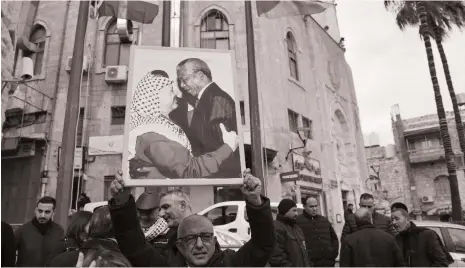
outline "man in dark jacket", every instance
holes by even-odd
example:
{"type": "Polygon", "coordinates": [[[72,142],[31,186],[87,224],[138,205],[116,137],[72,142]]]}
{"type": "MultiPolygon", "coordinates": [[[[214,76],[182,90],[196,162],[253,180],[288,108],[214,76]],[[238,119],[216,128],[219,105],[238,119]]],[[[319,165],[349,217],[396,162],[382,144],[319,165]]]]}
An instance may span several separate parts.
{"type": "Polygon", "coordinates": [[[366,208],[361,208],[356,211],[354,216],[357,224],[358,230],[347,236],[341,247],[340,267],[401,267],[406,266],[399,248],[393,236],[381,230],[374,228],[372,215],[370,210],[366,208]]]}
{"type": "Polygon", "coordinates": [[[303,214],[297,217],[297,224],[302,229],[305,239],[307,251],[311,262],[317,267],[333,267],[339,251],[339,241],[332,225],[327,218],[318,214],[318,200],[313,197],[309,197],[306,201],[303,214]]]}
{"type": "Polygon", "coordinates": [[[440,239],[436,232],[427,228],[417,227],[409,218],[407,208],[404,204],[403,207],[393,205],[391,215],[395,227],[399,233],[396,237],[396,240],[407,266],[412,267],[447,267],[453,260],[444,248],[440,239]]]}
{"type": "Polygon", "coordinates": [[[307,252],[303,233],[300,227],[296,223],[296,219],[298,215],[297,206],[293,200],[287,199],[282,199],[278,206],[278,214],[275,222],[275,226],[277,238],[277,243],[273,254],[269,262],[272,267],[309,267],[310,263],[307,252]]]}
{"type": "Polygon", "coordinates": [[[8,224],[2,221],[1,224],[2,224],[1,235],[1,266],[4,267],[11,267],[15,266],[16,258],[15,240],[15,236],[12,227],[8,224]]]}
{"type": "MultiPolygon", "coordinates": [[[[373,220],[373,224],[375,228],[383,230],[393,235],[395,235],[396,232],[393,226],[390,218],[384,215],[375,212],[374,199],[372,195],[367,193],[365,193],[360,196],[360,208],[365,208],[369,209],[372,213],[373,220]]],[[[342,243],[346,236],[354,232],[358,229],[356,224],[354,214],[347,216],[345,224],[342,232],[341,239],[342,243]]]]}
{"type": "MultiPolygon", "coordinates": [[[[174,267],[187,266],[191,267],[204,266],[224,267],[265,266],[271,255],[276,244],[275,232],[269,199],[260,196],[261,188],[261,181],[246,171],[242,191],[246,197],[246,209],[249,220],[252,235],[252,239],[243,246],[237,252],[230,250],[222,250],[213,234],[213,226],[210,221],[198,215],[184,217],[178,228],[176,244],[169,248],[169,253],[164,256],[158,253],[146,240],[137,220],[137,214],[134,199],[130,193],[130,189],[124,187],[124,182],[119,172],[111,187],[113,197],[109,203],[116,238],[121,251],[130,261],[134,267],[156,267],[169,266],[174,267]]],[[[180,220],[175,211],[171,210],[169,204],[164,205],[161,201],[161,208],[170,227],[180,220]]]]}
{"type": "Polygon", "coordinates": [[[41,267],[45,266],[47,259],[56,243],[60,241],[64,234],[63,228],[59,225],[53,222],[52,218],[55,213],[56,203],[55,199],[46,195],[39,200],[35,209],[35,216],[33,220],[23,225],[16,230],[16,246],[18,253],[17,266],[26,267],[41,267]]]}

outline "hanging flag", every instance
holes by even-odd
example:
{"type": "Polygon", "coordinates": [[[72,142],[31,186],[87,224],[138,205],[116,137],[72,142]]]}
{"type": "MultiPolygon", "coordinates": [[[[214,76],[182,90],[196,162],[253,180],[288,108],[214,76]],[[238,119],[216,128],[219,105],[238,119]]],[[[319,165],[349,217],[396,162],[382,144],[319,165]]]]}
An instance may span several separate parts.
{"type": "Polygon", "coordinates": [[[145,24],[151,24],[157,15],[159,10],[159,5],[143,1],[135,1],[131,0],[117,1],[97,0],[95,1],[91,1],[91,18],[104,17],[104,16],[117,17],[117,18],[129,20],[145,24]]]}
{"type": "Polygon", "coordinates": [[[322,12],[332,5],[335,5],[332,3],[323,1],[315,0],[305,0],[295,1],[285,0],[283,1],[277,0],[273,1],[256,1],[256,5],[258,16],[264,15],[267,18],[271,19],[288,16],[308,15],[317,14],[322,12]]]}

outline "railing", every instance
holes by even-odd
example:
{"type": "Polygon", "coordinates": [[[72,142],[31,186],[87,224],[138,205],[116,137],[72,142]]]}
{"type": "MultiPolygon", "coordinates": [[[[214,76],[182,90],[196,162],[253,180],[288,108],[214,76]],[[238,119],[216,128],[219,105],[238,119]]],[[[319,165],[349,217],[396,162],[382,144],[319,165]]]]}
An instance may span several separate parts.
{"type": "Polygon", "coordinates": [[[444,159],[445,156],[444,149],[441,145],[441,147],[437,147],[425,149],[417,150],[413,149],[409,150],[410,162],[415,163],[427,162],[437,160],[444,159]]]}

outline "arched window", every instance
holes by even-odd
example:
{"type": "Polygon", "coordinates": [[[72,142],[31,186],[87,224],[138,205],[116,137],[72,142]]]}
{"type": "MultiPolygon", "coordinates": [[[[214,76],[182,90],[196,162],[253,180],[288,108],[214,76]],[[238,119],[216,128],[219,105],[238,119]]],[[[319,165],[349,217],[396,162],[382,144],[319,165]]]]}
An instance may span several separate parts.
{"type": "Polygon", "coordinates": [[[46,40],[46,31],[44,27],[40,25],[36,25],[29,38],[30,42],[35,44],[37,46],[37,50],[36,52],[24,55],[25,56],[29,57],[33,60],[34,66],[34,76],[39,75],[41,74],[44,61],[44,56],[46,40]]]}
{"type": "Polygon", "coordinates": [[[128,65],[129,63],[130,46],[137,40],[138,34],[138,29],[133,27],[133,42],[125,42],[127,43],[121,41],[117,31],[117,21],[113,20],[108,27],[106,32],[105,39],[105,45],[104,64],[105,66],[120,65],[128,65]]]}
{"type": "Polygon", "coordinates": [[[200,48],[220,49],[230,50],[229,33],[229,25],[227,19],[223,13],[215,9],[212,9],[202,18],[200,32],[200,48]]]}
{"type": "Polygon", "coordinates": [[[436,193],[436,199],[449,200],[451,196],[450,187],[449,181],[447,176],[443,175],[441,176],[439,176],[434,179],[434,185],[436,193]]]}
{"type": "Polygon", "coordinates": [[[293,79],[299,80],[298,70],[297,57],[297,46],[294,38],[291,32],[288,32],[286,36],[287,44],[287,48],[289,61],[290,75],[293,79]]]}

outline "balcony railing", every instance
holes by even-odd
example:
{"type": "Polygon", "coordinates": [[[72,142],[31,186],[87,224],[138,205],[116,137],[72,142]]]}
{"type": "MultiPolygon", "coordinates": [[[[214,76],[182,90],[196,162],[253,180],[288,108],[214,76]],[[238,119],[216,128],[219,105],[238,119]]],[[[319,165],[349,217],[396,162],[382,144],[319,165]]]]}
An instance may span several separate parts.
{"type": "Polygon", "coordinates": [[[436,161],[440,160],[445,159],[445,157],[444,148],[441,146],[439,147],[430,148],[426,149],[422,149],[418,150],[412,149],[409,150],[410,160],[411,163],[420,163],[436,161]]]}

